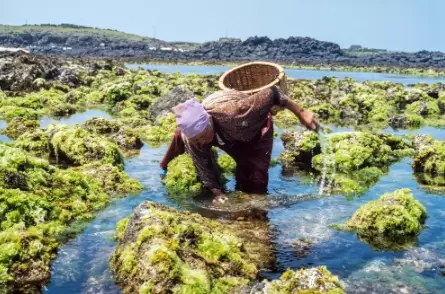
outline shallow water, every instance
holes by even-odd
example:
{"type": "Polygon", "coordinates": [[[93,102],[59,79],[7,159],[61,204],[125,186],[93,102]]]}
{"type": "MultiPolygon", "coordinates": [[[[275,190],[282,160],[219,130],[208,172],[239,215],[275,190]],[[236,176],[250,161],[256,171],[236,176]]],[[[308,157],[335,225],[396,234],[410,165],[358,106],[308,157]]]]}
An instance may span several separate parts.
{"type": "MultiPolygon", "coordinates": [[[[332,273],[339,276],[344,284],[348,293],[442,293],[445,286],[445,280],[442,276],[440,266],[445,263],[445,232],[444,228],[445,216],[445,193],[430,194],[419,186],[413,176],[410,165],[411,159],[407,158],[391,166],[389,173],[361,197],[349,200],[342,196],[310,197],[301,198],[297,195],[318,195],[319,189],[318,183],[297,177],[283,175],[279,165],[270,169],[270,182],[269,187],[270,197],[276,197],[288,205],[271,209],[269,213],[271,232],[277,258],[276,270],[263,273],[266,278],[278,278],[285,269],[322,265],[326,265],[332,273]],[[400,188],[411,188],[416,198],[427,208],[428,213],[427,226],[419,236],[417,247],[399,252],[377,252],[368,245],[363,243],[352,233],[339,232],[327,226],[332,223],[341,223],[351,216],[361,205],[375,199],[383,193],[392,191],[400,188]]],[[[185,203],[179,199],[172,198],[167,195],[160,180],[158,163],[167,147],[153,148],[144,146],[139,154],[126,160],[126,169],[129,175],[141,181],[146,188],[140,195],[116,200],[108,207],[99,213],[82,233],[60,248],[59,253],[52,266],[52,274],[51,283],[44,289],[44,293],[122,293],[115,284],[108,268],[108,261],[116,245],[112,239],[117,221],[130,215],[135,207],[146,200],[164,203],[182,209],[197,210],[193,203],[185,203]]],[[[41,123],[43,128],[51,123],[80,124],[93,117],[112,118],[105,111],[91,110],[59,120],[43,118],[41,123]]],[[[430,134],[439,139],[445,139],[445,132],[441,129],[428,127],[412,131],[395,131],[390,128],[383,131],[401,135],[407,133],[419,134],[424,133],[430,134]]],[[[277,158],[283,150],[282,141],[278,138],[274,140],[273,158],[277,158]]],[[[327,126],[335,132],[351,131],[351,128],[327,126]]],[[[232,178],[228,185],[229,189],[233,189],[235,183],[232,178]]],[[[0,121],[0,128],[5,128],[4,122],[0,121]]]]}
{"type": "Polygon", "coordinates": [[[104,110],[96,109],[90,109],[86,111],[81,113],[76,113],[70,116],[69,116],[62,118],[58,118],[48,117],[44,116],[40,121],[40,127],[43,128],[47,128],[50,124],[54,123],[59,124],[64,124],[70,126],[76,124],[80,124],[84,122],[89,119],[96,117],[102,117],[106,119],[112,119],[112,116],[105,111],[104,110]]]}
{"type": "MultiPolygon", "coordinates": [[[[384,81],[382,80],[398,83],[402,83],[406,85],[422,82],[426,83],[445,82],[444,77],[430,77],[409,75],[382,73],[354,72],[335,71],[317,70],[289,69],[285,69],[286,74],[292,78],[305,79],[319,79],[325,76],[335,76],[340,79],[344,79],[346,77],[350,77],[360,82],[367,81],[384,81]]],[[[158,70],[167,73],[174,73],[179,72],[185,74],[218,75],[219,75],[232,67],[225,66],[182,65],[168,65],[146,64],[127,64],[126,66],[131,69],[136,69],[139,67],[152,70],[158,70]]]]}
{"type": "MultiPolygon", "coordinates": [[[[0,142],[12,142],[12,141],[8,136],[1,134],[0,135],[0,142]]],[[[5,129],[7,126],[7,122],[3,120],[0,120],[0,130],[5,129]]]]}

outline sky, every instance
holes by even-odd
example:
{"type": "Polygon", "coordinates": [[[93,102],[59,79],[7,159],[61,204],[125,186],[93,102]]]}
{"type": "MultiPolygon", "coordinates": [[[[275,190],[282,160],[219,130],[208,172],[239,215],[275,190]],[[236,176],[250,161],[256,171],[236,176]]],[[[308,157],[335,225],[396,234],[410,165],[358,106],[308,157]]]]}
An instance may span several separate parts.
{"type": "Polygon", "coordinates": [[[445,8],[445,0],[273,0],[219,0],[154,0],[76,0],[72,1],[54,0],[0,0],[0,24],[15,25],[49,23],[71,23],[81,25],[114,29],[169,41],[207,42],[228,36],[245,40],[250,36],[267,36],[272,39],[293,36],[313,37],[320,40],[338,43],[343,49],[355,43],[364,47],[413,52],[421,50],[445,51],[445,19],[443,15],[445,8]]]}

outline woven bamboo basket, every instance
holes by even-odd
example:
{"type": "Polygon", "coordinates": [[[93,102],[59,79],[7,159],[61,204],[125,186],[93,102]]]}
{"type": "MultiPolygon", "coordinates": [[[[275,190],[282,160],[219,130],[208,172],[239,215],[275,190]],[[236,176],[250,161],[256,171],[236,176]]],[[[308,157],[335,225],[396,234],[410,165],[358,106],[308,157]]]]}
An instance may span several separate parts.
{"type": "Polygon", "coordinates": [[[274,63],[256,61],[243,64],[225,72],[219,79],[219,87],[223,90],[227,90],[231,89],[240,91],[249,94],[253,94],[270,87],[277,86],[286,94],[288,94],[288,92],[286,76],[282,67],[274,63]]]}

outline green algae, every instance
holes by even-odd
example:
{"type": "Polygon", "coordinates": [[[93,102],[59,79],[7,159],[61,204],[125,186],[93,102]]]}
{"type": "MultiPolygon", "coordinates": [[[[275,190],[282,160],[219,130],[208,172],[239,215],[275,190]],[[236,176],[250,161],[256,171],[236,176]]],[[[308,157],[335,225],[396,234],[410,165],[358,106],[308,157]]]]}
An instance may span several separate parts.
{"type": "Polygon", "coordinates": [[[236,290],[241,289],[250,281],[259,277],[259,261],[256,256],[249,253],[257,251],[256,247],[268,247],[264,244],[257,243],[250,238],[242,238],[237,235],[236,222],[230,225],[219,221],[207,219],[199,215],[184,211],[180,211],[162,204],[146,202],[138,207],[130,218],[121,221],[118,225],[118,240],[119,244],[110,260],[111,270],[125,293],[141,292],[152,293],[164,293],[168,291],[174,293],[237,293],[236,290]]]}
{"type": "Polygon", "coordinates": [[[93,212],[103,207],[109,202],[110,198],[101,188],[99,183],[91,177],[69,170],[61,170],[52,166],[45,160],[34,157],[20,149],[0,144],[0,155],[2,159],[0,166],[0,246],[2,248],[0,256],[1,277],[0,285],[19,291],[23,285],[36,284],[42,283],[48,280],[50,273],[50,265],[55,256],[64,235],[69,232],[69,225],[75,221],[90,220],[93,216],[93,212]]]}
{"type": "Polygon", "coordinates": [[[226,154],[220,154],[222,155],[218,156],[217,162],[223,173],[227,173],[230,174],[236,171],[236,162],[230,155],[226,154]]]}
{"type": "Polygon", "coordinates": [[[173,113],[170,113],[165,116],[161,117],[157,125],[149,126],[142,129],[140,133],[142,138],[149,144],[153,144],[167,142],[171,140],[175,131],[177,127],[176,121],[173,113]]]}
{"type": "Polygon", "coordinates": [[[416,172],[422,172],[427,173],[433,175],[445,175],[445,142],[437,140],[435,140],[430,136],[424,136],[422,144],[417,147],[416,153],[413,159],[412,166],[416,172]]]}
{"type": "Polygon", "coordinates": [[[342,193],[348,196],[362,194],[379,180],[382,175],[386,174],[389,165],[405,157],[413,155],[415,151],[410,140],[392,135],[369,132],[356,132],[325,134],[324,136],[329,136],[332,143],[332,153],[323,154],[318,136],[314,132],[307,131],[284,132],[281,137],[285,150],[280,155],[280,161],[286,170],[300,170],[313,173],[318,180],[325,168],[327,173],[326,178],[329,185],[324,187],[325,191],[335,193],[342,193]],[[325,167],[325,157],[328,161],[325,167]]]}
{"type": "Polygon", "coordinates": [[[348,231],[354,231],[361,240],[369,244],[374,248],[378,250],[399,250],[413,246],[415,239],[422,229],[427,216],[426,209],[419,201],[415,199],[410,189],[399,189],[390,193],[386,193],[381,196],[375,201],[371,201],[360,207],[348,221],[346,221],[343,228],[348,231]]]}
{"type": "Polygon", "coordinates": [[[92,163],[86,164],[80,167],[72,168],[76,171],[83,174],[86,174],[96,179],[101,185],[104,190],[111,195],[116,194],[121,195],[125,195],[129,193],[135,193],[139,192],[143,189],[143,185],[138,181],[129,177],[124,171],[119,168],[108,163],[104,164],[101,162],[96,162],[92,163]]]}
{"type": "Polygon", "coordinates": [[[169,163],[167,169],[167,174],[163,181],[165,185],[167,191],[174,194],[181,193],[195,193],[201,190],[202,186],[198,179],[198,175],[192,159],[188,154],[183,154],[178,156],[169,163]]]}
{"type": "Polygon", "coordinates": [[[57,126],[55,127],[49,128],[50,136],[50,148],[53,150],[55,158],[57,162],[66,162],[73,165],[83,165],[98,160],[105,164],[110,164],[122,167],[123,165],[123,157],[116,143],[115,143],[100,135],[93,134],[82,128],[76,127],[57,126]]]}
{"type": "Polygon", "coordinates": [[[273,118],[274,123],[276,124],[278,128],[283,129],[294,127],[298,125],[300,123],[297,117],[290,111],[286,109],[285,110],[279,111],[277,113],[273,118]]]}
{"type": "Polygon", "coordinates": [[[7,136],[13,139],[16,139],[23,134],[27,132],[33,132],[37,129],[39,129],[40,125],[39,121],[35,120],[29,120],[25,118],[25,119],[21,117],[17,117],[9,121],[6,128],[4,132],[7,136]]]}
{"type": "Polygon", "coordinates": [[[26,151],[38,157],[49,158],[50,148],[49,150],[48,133],[44,130],[40,129],[36,129],[31,132],[27,132],[18,137],[14,142],[14,146],[26,151]]]}
{"type": "Polygon", "coordinates": [[[108,138],[113,141],[124,151],[138,150],[144,145],[139,137],[139,133],[138,131],[124,125],[121,121],[115,120],[109,120],[102,118],[93,118],[88,120],[83,124],[83,128],[84,128],[88,131],[102,135],[104,135],[108,138]]]}
{"type": "MultiPolygon", "coordinates": [[[[266,281],[265,285],[261,293],[280,294],[304,293],[309,294],[322,294],[320,293],[339,294],[346,293],[337,276],[335,276],[324,266],[313,267],[315,268],[302,269],[294,271],[289,269],[283,273],[279,280],[266,281]]],[[[260,292],[252,292],[256,294],[260,292]]]]}

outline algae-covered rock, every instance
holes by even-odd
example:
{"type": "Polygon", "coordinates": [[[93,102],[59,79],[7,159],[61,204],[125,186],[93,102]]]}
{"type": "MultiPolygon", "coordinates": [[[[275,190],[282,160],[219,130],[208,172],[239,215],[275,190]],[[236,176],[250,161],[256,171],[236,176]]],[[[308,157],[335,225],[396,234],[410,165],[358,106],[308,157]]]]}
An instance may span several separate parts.
{"type": "Polygon", "coordinates": [[[143,146],[142,142],[137,131],[131,128],[124,125],[121,121],[113,120],[109,120],[102,118],[92,118],[85,122],[83,126],[86,130],[106,136],[117,144],[121,149],[125,151],[139,149],[143,146]]]}
{"type": "Polygon", "coordinates": [[[415,147],[416,145],[416,153],[412,162],[413,167],[416,172],[424,172],[433,175],[445,175],[445,142],[440,140],[434,140],[431,136],[421,135],[415,137],[414,142],[415,147]]]}
{"type": "Polygon", "coordinates": [[[302,269],[294,271],[289,269],[283,273],[280,279],[269,281],[264,281],[262,287],[255,287],[260,289],[255,289],[249,293],[257,294],[258,293],[280,294],[309,293],[320,293],[339,294],[346,293],[337,276],[332,275],[325,266],[319,266],[314,268],[302,269]]]}
{"type": "Polygon", "coordinates": [[[395,129],[402,129],[415,128],[420,127],[423,123],[424,125],[424,120],[422,116],[414,114],[401,114],[391,117],[388,122],[390,126],[395,129]]]}
{"type": "Polygon", "coordinates": [[[27,132],[32,132],[40,127],[40,125],[39,121],[35,120],[29,120],[25,118],[19,117],[18,117],[9,121],[7,126],[4,132],[7,136],[13,139],[16,139],[21,135],[27,132]]]}
{"type": "Polygon", "coordinates": [[[58,247],[69,231],[69,225],[75,222],[83,222],[91,219],[95,211],[105,206],[110,200],[109,196],[102,190],[99,183],[93,178],[71,170],[61,170],[52,166],[45,160],[36,158],[19,149],[0,144],[0,155],[2,159],[0,163],[0,281],[0,288],[23,293],[23,289],[37,289],[49,279],[51,263],[55,257],[58,247]]]}
{"type": "Polygon", "coordinates": [[[407,139],[387,134],[378,134],[370,132],[356,132],[323,134],[319,137],[314,132],[308,131],[283,132],[282,138],[285,150],[280,156],[280,161],[286,170],[296,169],[313,172],[316,178],[321,179],[322,172],[326,172],[326,182],[325,191],[348,194],[360,194],[376,183],[381,176],[386,172],[390,164],[404,157],[412,155],[414,151],[411,142],[407,139]]]}
{"type": "Polygon", "coordinates": [[[149,111],[150,116],[154,119],[160,114],[166,111],[171,112],[173,107],[190,99],[194,98],[193,92],[192,92],[182,85],[181,85],[174,88],[167,94],[160,97],[150,106],[149,111]]]}
{"type": "Polygon", "coordinates": [[[236,163],[235,161],[230,155],[226,154],[220,154],[222,155],[218,156],[217,163],[224,173],[231,173],[235,172],[236,168],[236,163]]]}
{"type": "Polygon", "coordinates": [[[198,179],[198,175],[192,159],[188,154],[183,154],[178,156],[169,163],[167,169],[167,174],[163,181],[168,192],[173,194],[182,193],[195,193],[200,191],[202,187],[198,179]]]}
{"type": "Polygon", "coordinates": [[[248,281],[259,278],[259,270],[265,260],[270,258],[270,243],[257,241],[264,232],[242,238],[238,233],[243,233],[243,229],[237,229],[237,222],[224,223],[219,221],[207,219],[197,214],[180,211],[158,203],[143,202],[133,213],[130,219],[124,219],[118,224],[117,233],[119,244],[111,258],[110,263],[114,276],[125,293],[240,293],[243,289],[247,289],[248,281]]]}
{"type": "Polygon", "coordinates": [[[123,157],[117,145],[103,136],[91,133],[80,127],[74,127],[58,126],[49,130],[50,134],[49,139],[51,149],[56,161],[74,165],[82,165],[96,161],[100,161],[104,163],[108,163],[117,166],[123,166],[123,157]]]}
{"type": "Polygon", "coordinates": [[[283,129],[284,129],[297,126],[300,123],[297,117],[290,111],[286,109],[285,110],[279,111],[278,112],[273,118],[273,122],[277,125],[278,128],[283,129]]]}
{"type": "Polygon", "coordinates": [[[304,130],[304,131],[286,132],[281,135],[281,139],[283,143],[285,150],[280,156],[280,161],[284,167],[296,166],[305,169],[309,169],[311,165],[312,157],[316,154],[321,152],[320,146],[317,134],[313,132],[308,130],[304,130]]]}
{"type": "Polygon", "coordinates": [[[129,177],[127,173],[119,168],[108,163],[104,164],[100,162],[93,162],[95,163],[86,164],[72,169],[80,173],[86,174],[96,179],[100,183],[102,187],[107,193],[112,194],[123,195],[127,193],[135,193],[140,191],[143,189],[143,185],[138,181],[129,177]]]}
{"type": "Polygon", "coordinates": [[[149,144],[154,145],[166,142],[169,142],[172,138],[174,133],[177,128],[177,124],[173,113],[170,113],[160,118],[159,119],[158,123],[152,126],[148,126],[141,129],[140,133],[142,138],[149,144]]]}
{"type": "Polygon", "coordinates": [[[360,207],[348,221],[344,225],[344,229],[355,232],[359,238],[377,249],[383,250],[387,250],[391,249],[396,250],[403,248],[412,246],[415,239],[422,229],[427,215],[425,207],[419,201],[415,199],[410,189],[400,189],[393,192],[384,194],[375,201],[371,201],[360,207]]]}
{"type": "Polygon", "coordinates": [[[17,138],[14,143],[15,147],[21,148],[22,149],[38,157],[43,157],[48,158],[50,153],[48,138],[48,132],[41,129],[37,129],[30,132],[26,132],[17,138]]]}

